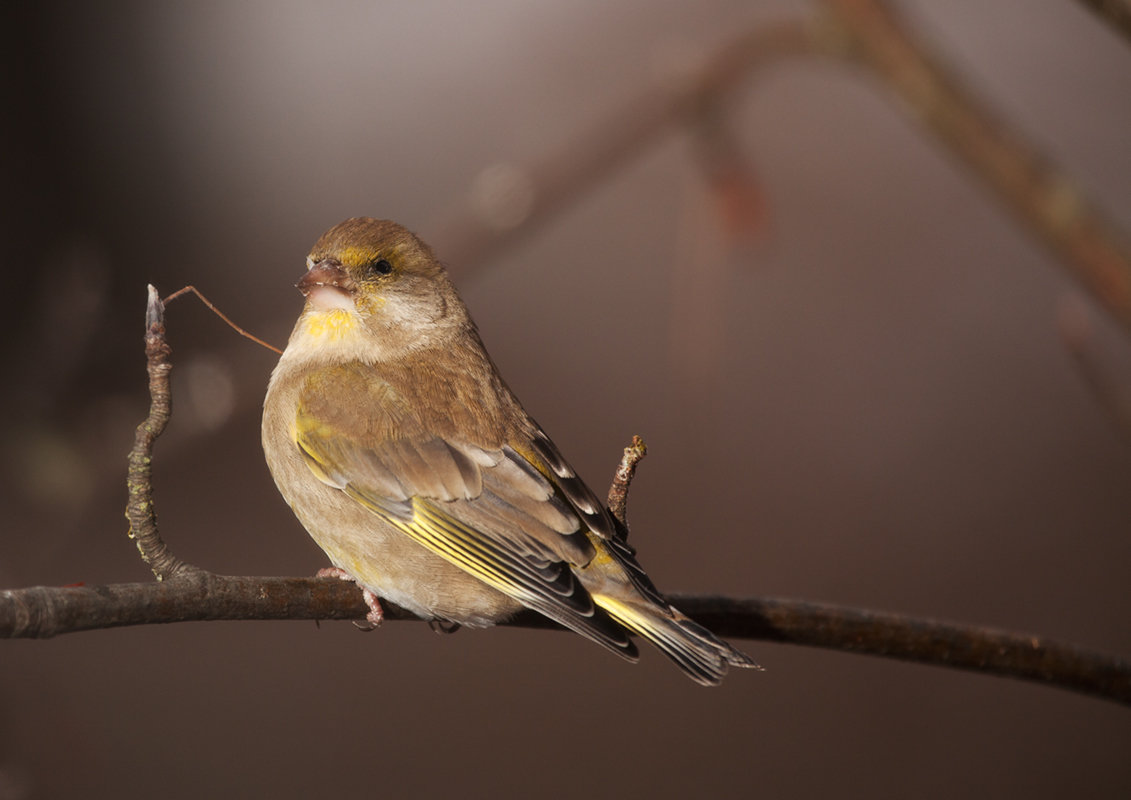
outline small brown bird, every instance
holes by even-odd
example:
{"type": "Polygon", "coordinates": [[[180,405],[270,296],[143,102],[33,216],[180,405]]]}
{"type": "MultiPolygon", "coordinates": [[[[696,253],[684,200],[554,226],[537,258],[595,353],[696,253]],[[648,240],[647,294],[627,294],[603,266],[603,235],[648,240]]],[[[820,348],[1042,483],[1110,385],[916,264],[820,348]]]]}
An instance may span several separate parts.
{"type": "Polygon", "coordinates": [[[666,603],[640,566],[614,519],[507,387],[487,353],[463,302],[428,246],[398,223],[354,217],[330,229],[315,244],[298,285],[307,301],[268,386],[261,435],[268,465],[282,495],[336,568],[325,572],[354,580],[365,590],[372,623],[382,620],[378,595],[430,620],[481,628],[507,619],[524,607],[531,608],[631,661],[638,657],[629,630],[650,641],[698,683],[718,685],[730,666],[757,667],[752,660],[666,603]]]}

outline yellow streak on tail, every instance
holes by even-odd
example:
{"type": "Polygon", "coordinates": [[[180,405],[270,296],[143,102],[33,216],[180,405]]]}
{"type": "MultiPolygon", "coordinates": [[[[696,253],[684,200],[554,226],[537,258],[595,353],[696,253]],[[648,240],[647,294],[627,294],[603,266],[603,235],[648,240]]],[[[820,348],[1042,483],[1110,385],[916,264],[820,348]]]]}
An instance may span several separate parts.
{"type": "Polygon", "coordinates": [[[633,631],[641,633],[645,630],[654,630],[654,626],[650,624],[649,620],[632,607],[607,595],[601,594],[592,594],[593,601],[610,615],[614,620],[633,631]]]}
{"type": "Polygon", "coordinates": [[[719,685],[728,668],[728,663],[738,666],[756,666],[743,655],[732,649],[712,634],[676,612],[670,617],[663,608],[655,607],[654,613],[649,613],[652,607],[641,608],[607,595],[592,594],[594,602],[603,609],[618,623],[648,640],[659,649],[692,679],[701,684],[710,686],[719,685]]]}

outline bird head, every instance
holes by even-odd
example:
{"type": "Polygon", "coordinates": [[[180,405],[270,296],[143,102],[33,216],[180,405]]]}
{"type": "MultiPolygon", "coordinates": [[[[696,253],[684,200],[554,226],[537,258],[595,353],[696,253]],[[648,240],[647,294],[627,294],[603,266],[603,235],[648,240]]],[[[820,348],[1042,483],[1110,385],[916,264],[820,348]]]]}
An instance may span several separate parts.
{"type": "Polygon", "coordinates": [[[307,300],[292,341],[300,340],[304,343],[350,350],[364,346],[372,360],[397,357],[412,350],[437,344],[458,329],[469,324],[468,314],[439,262],[424,242],[399,224],[390,221],[359,217],[343,221],[322,235],[307,257],[307,271],[296,284],[307,300]]]}

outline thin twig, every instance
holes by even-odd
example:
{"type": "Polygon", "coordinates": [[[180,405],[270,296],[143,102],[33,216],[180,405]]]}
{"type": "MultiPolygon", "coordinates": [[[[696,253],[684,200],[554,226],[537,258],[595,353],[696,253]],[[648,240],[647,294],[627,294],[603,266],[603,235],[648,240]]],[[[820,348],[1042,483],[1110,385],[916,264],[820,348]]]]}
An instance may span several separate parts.
{"type": "Polygon", "coordinates": [[[236,324],[209,300],[193,285],[188,285],[168,295],[164,300],[162,304],[167,305],[174,300],[189,292],[193,293],[202,303],[240,335],[280,355],[283,351],[247,331],[236,324]]]}
{"type": "Polygon", "coordinates": [[[868,66],[900,96],[911,118],[932,132],[998,194],[999,198],[1053,249],[1076,278],[1126,327],[1131,329],[1131,252],[1125,236],[1086,201],[1078,187],[1022,136],[999,119],[922,40],[915,37],[895,12],[879,0],[824,0],[832,18],[823,41],[828,53],[856,60],[868,66]]]}
{"type": "Polygon", "coordinates": [[[630,485],[634,477],[637,466],[647,453],[646,445],[640,436],[634,435],[630,446],[625,448],[608,493],[607,504],[610,511],[623,527],[627,535],[628,526],[627,521],[627,502],[630,485]]]}
{"type": "Polygon", "coordinates": [[[197,572],[197,568],[183,562],[170,552],[158,532],[156,513],[152,495],[152,456],[154,443],[164,430],[171,415],[171,397],[169,376],[172,366],[170,361],[171,349],[165,340],[164,307],[155,288],[150,284],[147,299],[145,346],[151,403],[148,416],[136,429],[134,445],[128,457],[127,486],[128,498],[126,517],[129,522],[129,535],[135,542],[141,556],[159,581],[171,578],[181,573],[197,572]]]}

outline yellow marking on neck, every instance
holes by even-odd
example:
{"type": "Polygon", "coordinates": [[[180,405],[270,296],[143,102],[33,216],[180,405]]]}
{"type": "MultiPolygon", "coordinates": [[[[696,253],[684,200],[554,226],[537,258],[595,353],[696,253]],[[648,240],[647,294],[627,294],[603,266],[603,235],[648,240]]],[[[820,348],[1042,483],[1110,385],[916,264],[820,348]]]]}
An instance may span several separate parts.
{"type": "Polygon", "coordinates": [[[329,311],[310,313],[307,318],[305,332],[307,336],[315,339],[329,341],[339,341],[355,332],[359,324],[356,315],[345,309],[333,309],[329,311]]]}

